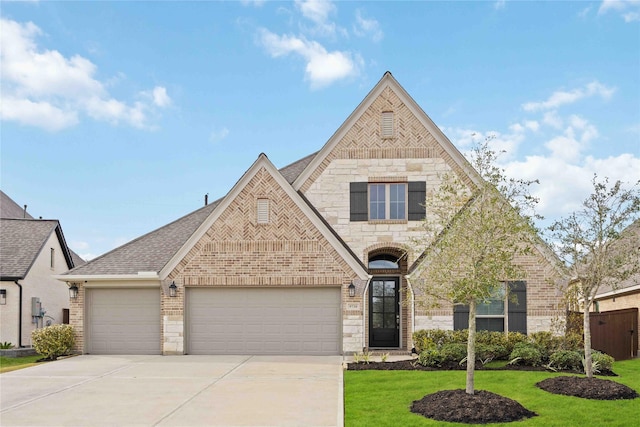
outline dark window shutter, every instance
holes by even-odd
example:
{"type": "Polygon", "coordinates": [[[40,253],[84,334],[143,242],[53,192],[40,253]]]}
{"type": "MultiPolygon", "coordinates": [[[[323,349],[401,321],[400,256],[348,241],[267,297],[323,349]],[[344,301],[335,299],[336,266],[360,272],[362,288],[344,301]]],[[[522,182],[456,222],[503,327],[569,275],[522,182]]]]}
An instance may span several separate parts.
{"type": "Polygon", "coordinates": [[[352,182],[350,185],[350,221],[368,221],[368,182],[352,182]]]}
{"type": "Polygon", "coordinates": [[[417,182],[408,182],[408,220],[416,221],[423,220],[426,214],[425,206],[426,192],[426,182],[417,181],[417,182]]]}
{"type": "Polygon", "coordinates": [[[520,332],[526,335],[527,331],[527,309],[526,286],[526,281],[516,281],[514,282],[509,282],[510,292],[508,300],[508,330],[511,332],[520,332]],[[511,300],[515,298],[515,302],[511,300]]]}
{"type": "Polygon", "coordinates": [[[454,330],[461,330],[468,329],[469,315],[469,305],[454,305],[454,330]]]}

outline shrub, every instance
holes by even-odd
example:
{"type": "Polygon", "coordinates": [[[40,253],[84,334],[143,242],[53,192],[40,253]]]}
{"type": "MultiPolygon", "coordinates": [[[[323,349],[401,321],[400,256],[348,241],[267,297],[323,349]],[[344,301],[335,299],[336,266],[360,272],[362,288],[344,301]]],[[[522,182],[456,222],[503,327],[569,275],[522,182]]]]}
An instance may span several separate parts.
{"type": "Polygon", "coordinates": [[[615,359],[611,356],[605,353],[597,351],[592,351],[592,366],[594,369],[594,371],[599,371],[606,370],[611,371],[613,363],[615,359]]]}
{"type": "Polygon", "coordinates": [[[570,332],[565,335],[562,340],[562,348],[566,350],[572,350],[577,351],[582,350],[584,346],[583,337],[581,333],[570,332]]]}
{"type": "Polygon", "coordinates": [[[61,324],[57,324],[34,330],[31,335],[34,349],[40,354],[48,359],[55,360],[60,356],[70,354],[74,346],[75,340],[75,336],[73,328],[69,325],[61,324]]]}
{"type": "Polygon", "coordinates": [[[514,348],[509,357],[511,364],[521,364],[533,366],[539,366],[542,360],[542,356],[539,349],[533,344],[524,342],[519,342],[521,343],[516,344],[514,348]]]}
{"type": "Polygon", "coordinates": [[[0,343],[0,349],[11,349],[15,346],[10,342],[5,342],[7,341],[0,343]]]}
{"type": "Polygon", "coordinates": [[[576,351],[570,350],[558,350],[551,354],[549,358],[549,366],[553,369],[557,369],[561,370],[565,369],[574,370],[579,370],[582,365],[582,357],[580,353],[576,351]]]}
{"type": "Polygon", "coordinates": [[[526,335],[519,332],[508,332],[507,337],[507,343],[506,341],[507,350],[510,354],[518,343],[528,342],[529,338],[526,335]]]}
{"type": "Polygon", "coordinates": [[[428,367],[439,367],[442,361],[442,356],[439,350],[435,349],[428,349],[421,352],[418,357],[417,362],[421,365],[428,367]]]}
{"type": "Polygon", "coordinates": [[[442,359],[442,361],[453,362],[459,363],[461,361],[467,356],[467,344],[454,342],[443,345],[440,351],[442,359]]]}
{"type": "Polygon", "coordinates": [[[476,343],[476,359],[481,361],[484,365],[492,360],[497,360],[506,358],[509,354],[505,346],[498,344],[492,344],[476,343]]]}
{"type": "Polygon", "coordinates": [[[432,329],[428,330],[419,330],[413,333],[413,339],[414,345],[418,353],[433,348],[440,348],[444,344],[449,341],[448,331],[436,329],[432,329]]]}
{"type": "Polygon", "coordinates": [[[459,330],[449,331],[449,336],[450,338],[448,342],[451,343],[466,343],[468,339],[468,329],[462,329],[464,330],[459,330]]]}

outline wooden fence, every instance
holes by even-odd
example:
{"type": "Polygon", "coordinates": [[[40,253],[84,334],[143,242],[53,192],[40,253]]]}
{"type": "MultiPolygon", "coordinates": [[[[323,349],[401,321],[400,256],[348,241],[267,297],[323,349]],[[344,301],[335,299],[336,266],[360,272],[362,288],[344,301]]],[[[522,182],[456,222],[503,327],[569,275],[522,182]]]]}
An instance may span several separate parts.
{"type": "MultiPolygon", "coordinates": [[[[625,309],[596,313],[598,312],[590,312],[590,322],[592,349],[598,350],[612,356],[617,360],[624,360],[631,359],[638,356],[638,308],[625,309]]],[[[578,330],[578,326],[576,321],[574,324],[568,326],[573,330],[578,330]]]]}

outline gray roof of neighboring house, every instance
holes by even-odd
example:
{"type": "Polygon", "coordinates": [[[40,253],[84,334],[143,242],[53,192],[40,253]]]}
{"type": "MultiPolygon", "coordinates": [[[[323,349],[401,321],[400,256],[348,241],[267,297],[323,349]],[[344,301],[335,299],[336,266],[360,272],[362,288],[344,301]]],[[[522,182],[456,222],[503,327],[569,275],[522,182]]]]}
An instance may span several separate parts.
{"type": "Polygon", "coordinates": [[[6,218],[33,219],[33,217],[27,212],[25,207],[21,207],[5,193],[0,190],[0,218],[6,218]]]}
{"type": "MultiPolygon", "coordinates": [[[[136,274],[142,271],[150,271],[159,272],[181,248],[189,238],[215,209],[223,199],[219,199],[171,223],[144,235],[65,273],[69,275],[115,275],[136,274]]],[[[291,184],[311,161],[315,155],[315,153],[280,169],[282,176],[291,184]]]]}
{"type": "Polygon", "coordinates": [[[4,280],[15,280],[24,278],[27,274],[46,242],[53,232],[60,228],[58,220],[43,220],[2,218],[0,221],[0,276],[4,280]]]}

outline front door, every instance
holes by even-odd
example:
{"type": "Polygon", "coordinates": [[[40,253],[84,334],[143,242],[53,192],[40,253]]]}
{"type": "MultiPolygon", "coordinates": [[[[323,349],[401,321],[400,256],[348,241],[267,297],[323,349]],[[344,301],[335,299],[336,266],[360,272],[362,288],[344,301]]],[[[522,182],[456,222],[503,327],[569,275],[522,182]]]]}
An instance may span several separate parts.
{"type": "Polygon", "coordinates": [[[399,347],[399,278],[373,278],[370,285],[369,312],[369,329],[370,333],[369,343],[369,347],[399,347]]]}

